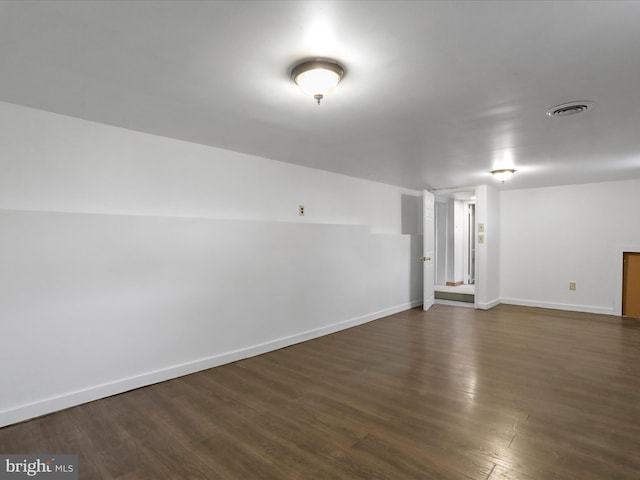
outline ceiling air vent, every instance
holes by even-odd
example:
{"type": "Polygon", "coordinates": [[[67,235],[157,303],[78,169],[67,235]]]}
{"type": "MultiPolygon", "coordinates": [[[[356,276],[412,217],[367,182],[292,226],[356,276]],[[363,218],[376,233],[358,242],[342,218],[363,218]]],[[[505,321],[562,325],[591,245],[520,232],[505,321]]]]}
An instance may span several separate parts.
{"type": "Polygon", "coordinates": [[[545,113],[549,116],[556,117],[562,117],[567,116],[574,115],[585,112],[593,107],[592,102],[571,102],[552,107],[545,113]]]}

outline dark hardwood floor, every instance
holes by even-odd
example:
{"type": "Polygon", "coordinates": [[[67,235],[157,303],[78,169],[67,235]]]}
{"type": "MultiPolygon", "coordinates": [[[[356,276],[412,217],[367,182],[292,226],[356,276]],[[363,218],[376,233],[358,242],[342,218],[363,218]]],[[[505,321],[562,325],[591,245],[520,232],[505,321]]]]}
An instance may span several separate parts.
{"type": "Polygon", "coordinates": [[[81,479],[412,479],[541,480],[640,479],[640,320],[502,305],[488,311],[437,305],[426,313],[415,309],[325,337],[260,356],[76,407],[0,430],[0,453],[78,453],[81,479]]]}

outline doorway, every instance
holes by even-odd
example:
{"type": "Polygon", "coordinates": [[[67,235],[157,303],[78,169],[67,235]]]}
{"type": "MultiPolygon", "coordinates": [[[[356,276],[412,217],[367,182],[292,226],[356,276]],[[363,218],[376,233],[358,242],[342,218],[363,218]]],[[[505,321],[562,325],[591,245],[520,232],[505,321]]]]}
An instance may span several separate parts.
{"type": "Polygon", "coordinates": [[[475,187],[435,191],[435,275],[434,282],[435,298],[437,303],[448,303],[465,304],[472,307],[475,305],[476,261],[476,244],[475,187]]]}
{"type": "Polygon", "coordinates": [[[640,253],[636,252],[623,252],[623,281],[622,304],[622,315],[631,317],[640,318],[640,253]]]}
{"type": "Polygon", "coordinates": [[[465,236],[466,240],[465,249],[465,257],[464,261],[466,266],[466,282],[470,285],[475,285],[475,267],[476,245],[475,218],[475,203],[470,201],[466,206],[467,210],[466,215],[466,229],[465,236]]]}

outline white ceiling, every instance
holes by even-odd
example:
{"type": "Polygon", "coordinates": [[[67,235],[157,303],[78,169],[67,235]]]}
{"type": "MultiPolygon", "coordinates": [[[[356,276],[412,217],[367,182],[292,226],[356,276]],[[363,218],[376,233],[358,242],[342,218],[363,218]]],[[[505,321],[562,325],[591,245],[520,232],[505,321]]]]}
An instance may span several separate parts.
{"type": "Polygon", "coordinates": [[[486,172],[498,166],[512,166],[519,171],[504,189],[640,178],[640,2],[586,1],[432,2],[396,1],[282,1],[91,1],[4,1],[0,3],[0,100],[119,126],[411,188],[449,188],[495,182],[486,172]],[[319,105],[303,95],[289,77],[290,68],[301,58],[327,57],[342,61],[347,73],[339,87],[319,105]],[[577,100],[593,100],[595,107],[586,113],[566,118],[549,118],[544,112],[554,105],[577,100]]]}

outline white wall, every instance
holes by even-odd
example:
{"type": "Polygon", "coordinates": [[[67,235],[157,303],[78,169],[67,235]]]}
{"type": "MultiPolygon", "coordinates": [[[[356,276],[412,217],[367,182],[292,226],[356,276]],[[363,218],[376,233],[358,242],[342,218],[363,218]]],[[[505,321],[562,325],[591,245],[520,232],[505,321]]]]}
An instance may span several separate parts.
{"type": "Polygon", "coordinates": [[[251,156],[122,129],[7,104],[0,104],[0,316],[3,344],[0,354],[0,426],[86,401],[249,356],[361,323],[422,303],[420,206],[421,193],[251,156]],[[298,204],[305,204],[306,217],[298,217],[298,204]]]}
{"type": "Polygon", "coordinates": [[[622,250],[640,251],[640,180],[624,181],[509,191],[501,192],[501,259],[502,301],[506,303],[610,314],[621,314],[622,250]],[[577,282],[577,291],[569,291],[569,281],[577,282]]]}
{"type": "Polygon", "coordinates": [[[418,192],[258,157],[122,129],[0,102],[0,137],[2,150],[0,184],[0,208],[73,212],[194,217],[368,225],[374,233],[416,233],[419,222],[413,217],[420,207],[418,192]],[[298,218],[298,204],[305,204],[305,218],[298,218]],[[408,222],[402,215],[403,210],[411,216],[408,222]],[[403,204],[403,195],[414,200],[403,204]]]}
{"type": "Polygon", "coordinates": [[[476,229],[476,274],[477,280],[475,290],[475,303],[477,308],[488,309],[500,303],[501,284],[504,280],[501,276],[501,236],[502,226],[500,193],[494,188],[487,185],[479,185],[476,190],[476,226],[484,224],[484,234],[476,229]],[[479,237],[484,235],[484,243],[480,243],[479,237]]]}

